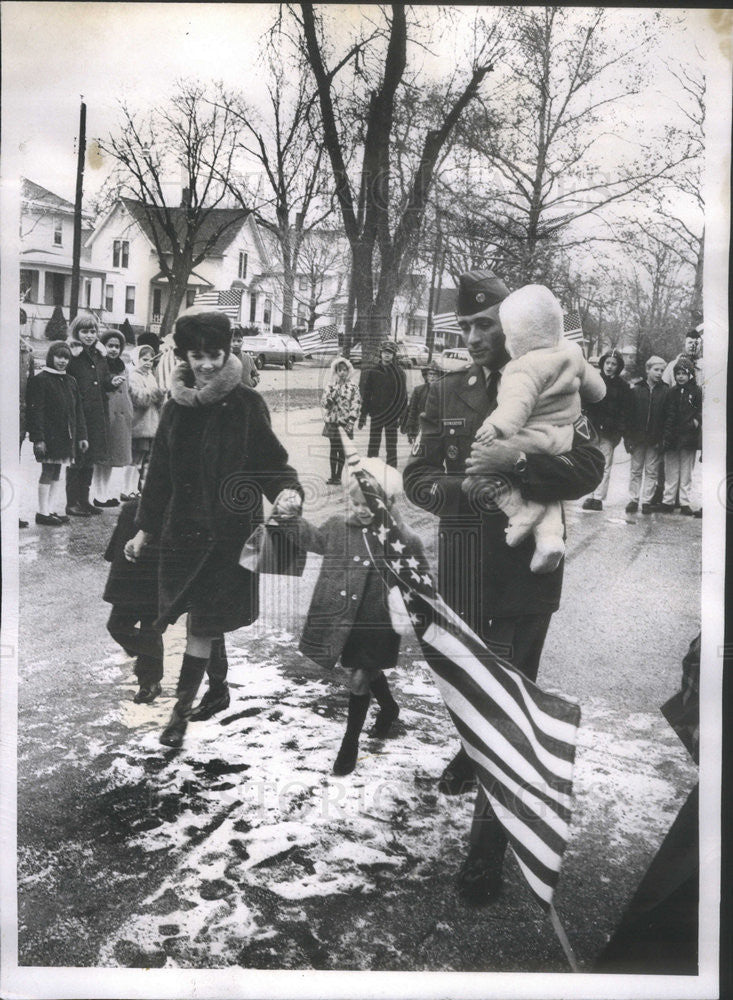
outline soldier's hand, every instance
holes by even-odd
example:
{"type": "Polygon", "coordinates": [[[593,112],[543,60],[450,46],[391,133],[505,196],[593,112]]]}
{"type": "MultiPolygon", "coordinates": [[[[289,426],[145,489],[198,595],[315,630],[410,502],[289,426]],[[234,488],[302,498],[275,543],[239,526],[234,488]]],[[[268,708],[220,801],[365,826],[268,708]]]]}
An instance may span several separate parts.
{"type": "Polygon", "coordinates": [[[518,449],[504,444],[495,440],[491,445],[483,445],[477,442],[473,444],[470,455],[466,463],[466,470],[469,475],[474,476],[497,474],[508,474],[512,472],[517,462],[522,456],[522,452],[518,449]]]}

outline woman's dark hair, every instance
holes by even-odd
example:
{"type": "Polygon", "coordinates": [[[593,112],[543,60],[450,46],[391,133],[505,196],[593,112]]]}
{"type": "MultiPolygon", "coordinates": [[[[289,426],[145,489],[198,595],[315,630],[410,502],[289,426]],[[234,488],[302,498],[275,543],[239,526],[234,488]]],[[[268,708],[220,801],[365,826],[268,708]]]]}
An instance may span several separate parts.
{"type": "Polygon", "coordinates": [[[175,354],[184,360],[188,351],[211,351],[224,350],[225,358],[229,355],[231,347],[231,325],[227,314],[214,310],[188,310],[177,319],[173,336],[175,354]]]}
{"type": "Polygon", "coordinates": [[[67,343],[63,341],[56,341],[49,346],[46,357],[45,364],[47,368],[53,368],[53,358],[60,355],[65,355],[70,359],[72,355],[69,347],[67,343]]]}
{"type": "Polygon", "coordinates": [[[127,343],[123,333],[117,330],[110,330],[101,335],[100,341],[106,346],[109,342],[109,341],[114,339],[118,341],[120,345],[120,352],[123,352],[127,343]]]}

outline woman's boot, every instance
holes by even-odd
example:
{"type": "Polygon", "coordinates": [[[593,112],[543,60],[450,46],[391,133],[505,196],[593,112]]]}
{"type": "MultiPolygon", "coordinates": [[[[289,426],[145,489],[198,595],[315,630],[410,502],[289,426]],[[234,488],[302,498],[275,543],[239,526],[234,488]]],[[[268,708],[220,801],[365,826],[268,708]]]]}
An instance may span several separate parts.
{"type": "Polygon", "coordinates": [[[380,673],[370,684],[370,690],[375,697],[380,707],[374,724],[369,732],[372,737],[383,738],[388,735],[392,725],[398,718],[400,713],[399,707],[393,697],[384,673],[380,673]]]}
{"type": "Polygon", "coordinates": [[[207,660],[201,657],[196,657],[186,653],[183,657],[177,688],[177,701],[168,724],[160,735],[160,744],[178,749],[182,746],[193,703],[206,669],[207,660]]]}
{"type": "Polygon", "coordinates": [[[351,693],[349,701],[346,732],[333,767],[333,774],[341,776],[351,773],[355,769],[358,753],[358,742],[370,702],[370,694],[358,695],[351,693]]]}
{"type": "Polygon", "coordinates": [[[224,637],[222,636],[213,641],[210,655],[206,669],[208,676],[208,687],[197,707],[191,712],[190,721],[201,721],[209,719],[215,714],[227,708],[230,703],[229,687],[226,679],[228,671],[228,663],[224,637]]]}

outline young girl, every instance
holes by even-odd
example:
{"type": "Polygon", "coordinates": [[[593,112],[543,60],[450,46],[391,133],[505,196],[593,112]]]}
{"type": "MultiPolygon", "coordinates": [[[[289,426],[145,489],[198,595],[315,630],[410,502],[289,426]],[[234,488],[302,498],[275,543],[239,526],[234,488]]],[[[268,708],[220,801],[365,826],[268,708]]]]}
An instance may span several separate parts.
{"type": "MultiPolygon", "coordinates": [[[[137,533],[124,545],[126,559],[136,563],[148,543],[159,544],[157,629],[163,630],[185,613],[187,617],[186,645],[177,686],[177,702],[159,740],[164,746],[181,748],[194,702],[215,643],[223,652],[224,634],[253,623],[259,614],[257,577],[239,565],[240,553],[255,524],[261,522],[263,492],[281,514],[300,510],[303,495],[295,472],[287,463],[287,453],[272,430],[266,404],[258,393],[241,385],[241,365],[230,353],[231,331],[229,317],[217,310],[190,309],[176,319],[174,338],[176,354],[182,364],[172,371],[171,397],[162,412],[136,519],[137,533]]],[[[193,716],[202,720],[230,703],[226,679],[209,668],[209,688],[193,716]]]]}
{"type": "Polygon", "coordinates": [[[695,381],[695,363],[682,357],[673,367],[675,386],[670,389],[664,401],[663,412],[664,427],[663,431],[664,471],[665,482],[663,500],[659,510],[663,513],[672,513],[675,508],[679,491],[680,514],[693,516],[691,505],[691,490],[692,474],[696,452],[701,445],[702,391],[695,381]]]}
{"type": "Polygon", "coordinates": [[[142,469],[147,463],[159,422],[159,410],[164,398],[164,391],[159,387],[153,368],[155,352],[151,346],[143,344],[138,348],[129,377],[129,390],[133,406],[132,429],[132,463],[126,471],[122,500],[134,499],[138,495],[138,485],[142,469]]]}
{"type": "Polygon", "coordinates": [[[62,466],[69,466],[78,452],[83,454],[88,448],[86,424],[76,380],[66,372],[72,355],[69,348],[64,342],[56,342],[49,347],[44,368],[27,383],[27,412],[29,435],[34,447],[34,455],[42,467],[38,488],[38,511],[35,520],[38,525],[56,526],[69,521],[68,516],[56,513],[54,494],[62,466]]]}
{"type": "MultiPolygon", "coordinates": [[[[354,477],[348,485],[348,505],[345,515],[331,517],[318,529],[299,517],[299,543],[303,549],[321,554],[324,558],[298,649],[325,669],[332,669],[339,659],[349,674],[349,699],[346,731],[333,767],[333,774],[345,775],[353,771],[357,762],[359,739],[373,693],[380,708],[370,735],[380,738],[386,737],[400,713],[383,671],[397,664],[401,638],[393,626],[389,609],[387,587],[371,560],[363,533],[374,518],[354,477]]],[[[362,460],[361,466],[381,490],[390,511],[402,487],[401,475],[395,469],[373,457],[362,460]]],[[[401,526],[421,555],[422,547],[418,539],[401,526]]]]}
{"type": "Polygon", "coordinates": [[[109,434],[109,420],[106,398],[107,393],[112,392],[124,378],[123,374],[111,376],[105,358],[98,348],[98,320],[92,313],[79,312],[69,326],[69,346],[71,350],[71,359],[68,366],[68,373],[76,379],[86,424],[89,446],[86,452],[77,456],[76,462],[66,469],[66,513],[78,517],[88,517],[93,514],[101,515],[101,511],[88,501],[94,466],[108,462],[109,434]]]}
{"type": "MultiPolygon", "coordinates": [[[[578,345],[563,339],[563,309],[551,291],[543,285],[527,285],[511,294],[500,303],[499,316],[511,360],[503,368],[497,396],[497,406],[484,422],[475,437],[479,448],[489,449],[496,439],[523,452],[559,455],[571,449],[574,431],[573,424],[581,416],[581,397],[585,403],[598,402],[606,395],[606,388],[600,373],[585,360],[578,345]]],[[[517,485],[509,484],[509,488],[497,497],[497,505],[508,515],[507,544],[515,547],[531,532],[535,539],[535,550],[530,566],[533,573],[548,573],[556,569],[564,555],[562,507],[558,501],[546,505],[524,500],[517,485]]],[[[471,492],[469,481],[465,488],[471,492]]]]}
{"type": "Polygon", "coordinates": [[[350,361],[343,357],[338,357],[330,364],[331,378],[322,398],[322,404],[325,421],[323,433],[330,440],[330,465],[331,477],[326,481],[330,485],[339,485],[345,460],[339,429],[343,427],[347,435],[352,439],[354,426],[359,416],[361,401],[359,389],[350,379],[354,369],[350,361]]]}
{"type": "Polygon", "coordinates": [[[119,500],[115,497],[110,496],[110,481],[113,468],[127,468],[132,464],[131,443],[131,433],[133,409],[129,391],[127,369],[122,356],[126,346],[124,335],[117,331],[109,331],[100,338],[106,350],[107,367],[111,377],[116,380],[108,399],[109,445],[107,462],[96,464],[92,491],[95,495],[94,506],[100,508],[115,507],[119,505],[119,500]]]}

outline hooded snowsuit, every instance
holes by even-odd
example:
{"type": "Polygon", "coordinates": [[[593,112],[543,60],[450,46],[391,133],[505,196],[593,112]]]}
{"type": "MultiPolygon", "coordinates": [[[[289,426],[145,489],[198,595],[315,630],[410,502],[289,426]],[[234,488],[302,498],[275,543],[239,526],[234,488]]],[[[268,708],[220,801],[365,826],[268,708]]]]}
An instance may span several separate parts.
{"type": "Polygon", "coordinates": [[[342,426],[349,437],[353,437],[353,430],[360,413],[361,399],[359,388],[351,379],[354,369],[350,361],[343,357],[337,356],[330,365],[331,378],[323,395],[321,403],[324,413],[324,424],[323,435],[329,438],[330,450],[331,483],[340,481],[345,459],[339,430],[342,426]],[[336,374],[336,367],[344,364],[348,370],[348,376],[346,382],[341,382],[336,374]]]}

